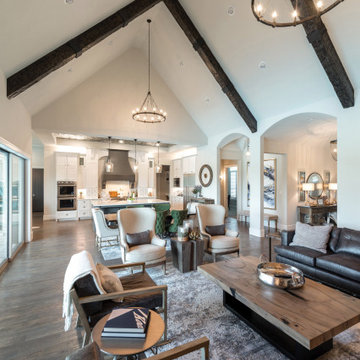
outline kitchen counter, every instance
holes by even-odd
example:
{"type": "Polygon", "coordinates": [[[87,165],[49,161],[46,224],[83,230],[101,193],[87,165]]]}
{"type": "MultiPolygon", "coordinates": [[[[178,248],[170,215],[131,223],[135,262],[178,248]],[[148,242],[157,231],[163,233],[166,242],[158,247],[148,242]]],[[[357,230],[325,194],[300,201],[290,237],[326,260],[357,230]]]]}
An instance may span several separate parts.
{"type": "Polygon", "coordinates": [[[105,213],[109,213],[116,212],[117,208],[118,209],[134,206],[132,205],[143,205],[146,207],[150,207],[155,204],[165,204],[169,203],[169,201],[151,198],[145,198],[141,199],[137,199],[132,201],[122,200],[103,200],[101,199],[95,200],[91,202],[92,206],[92,207],[96,207],[101,208],[104,210],[105,213]],[[108,210],[110,211],[105,211],[106,210],[104,209],[108,210]]]}

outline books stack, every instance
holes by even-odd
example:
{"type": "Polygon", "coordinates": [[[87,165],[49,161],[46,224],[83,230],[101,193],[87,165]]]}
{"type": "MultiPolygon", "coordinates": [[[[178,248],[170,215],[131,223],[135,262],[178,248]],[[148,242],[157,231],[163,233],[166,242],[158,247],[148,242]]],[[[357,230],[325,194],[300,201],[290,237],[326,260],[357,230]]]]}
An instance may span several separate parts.
{"type": "Polygon", "coordinates": [[[105,325],[101,336],[104,338],[145,338],[148,325],[150,318],[150,310],[145,308],[125,308],[123,309],[117,309],[112,311],[105,325]]]}

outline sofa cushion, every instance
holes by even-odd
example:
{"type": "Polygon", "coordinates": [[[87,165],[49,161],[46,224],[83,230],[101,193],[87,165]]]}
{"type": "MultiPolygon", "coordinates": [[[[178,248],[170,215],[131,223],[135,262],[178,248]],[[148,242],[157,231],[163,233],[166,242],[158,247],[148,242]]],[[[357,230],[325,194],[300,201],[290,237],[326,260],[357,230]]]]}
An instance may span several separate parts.
{"type": "Polygon", "coordinates": [[[150,244],[151,242],[150,234],[150,230],[147,230],[142,232],[130,234],[126,234],[126,241],[128,245],[130,248],[134,246],[145,244],[150,244]]]}
{"type": "Polygon", "coordinates": [[[340,234],[339,240],[337,245],[336,248],[336,253],[341,253],[360,256],[360,231],[353,230],[345,228],[343,228],[340,234]]]}
{"type": "Polygon", "coordinates": [[[143,262],[148,263],[155,260],[159,260],[166,257],[166,252],[165,247],[151,244],[146,244],[144,245],[134,246],[130,248],[126,255],[126,262],[143,262]]]}
{"type": "Polygon", "coordinates": [[[232,237],[223,235],[220,235],[216,236],[212,236],[210,240],[209,247],[213,249],[220,249],[235,248],[239,246],[239,239],[235,237],[232,237]]]}
{"type": "Polygon", "coordinates": [[[339,239],[341,232],[342,229],[340,228],[334,227],[331,232],[330,235],[330,237],[328,245],[329,249],[333,252],[336,252],[336,248],[338,244],[339,239]]]}
{"type": "Polygon", "coordinates": [[[316,263],[317,267],[339,275],[356,281],[360,282],[360,261],[359,257],[351,255],[345,254],[333,254],[331,255],[323,256],[317,259],[316,263]]]}
{"type": "Polygon", "coordinates": [[[220,224],[222,225],[208,226],[205,227],[205,231],[212,236],[225,235],[225,224],[220,224]]]}
{"type": "MultiPolygon", "coordinates": [[[[111,270],[107,267],[102,264],[98,263],[96,266],[96,268],[98,272],[103,289],[108,293],[119,292],[123,291],[123,287],[121,282],[117,275],[111,270]]],[[[121,297],[119,298],[113,299],[113,301],[118,302],[122,302],[123,298],[121,297]]]]}
{"type": "Polygon", "coordinates": [[[275,252],[283,257],[288,258],[301,263],[311,266],[315,266],[316,260],[319,257],[325,255],[321,252],[306,247],[298,246],[286,246],[280,245],[274,247],[275,252]]]}
{"type": "Polygon", "coordinates": [[[329,239],[329,235],[333,225],[316,226],[312,226],[304,223],[297,222],[296,225],[295,235],[292,242],[291,241],[290,246],[300,246],[309,248],[323,253],[327,253],[327,246],[329,239]]]}

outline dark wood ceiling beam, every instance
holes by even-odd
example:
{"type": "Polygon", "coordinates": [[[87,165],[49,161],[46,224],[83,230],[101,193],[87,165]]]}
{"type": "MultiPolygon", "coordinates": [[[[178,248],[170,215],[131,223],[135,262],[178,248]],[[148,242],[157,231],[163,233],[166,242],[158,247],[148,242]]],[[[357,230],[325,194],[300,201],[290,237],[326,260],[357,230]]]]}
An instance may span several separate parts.
{"type": "MultiPolygon", "coordinates": [[[[353,107],[355,103],[354,96],[354,90],[350,80],[342,63],[327,31],[326,27],[320,18],[305,22],[303,25],[305,31],[307,35],[308,40],[313,47],[331,83],[343,107],[346,108],[353,107]]],[[[315,6],[313,0],[304,0],[302,1],[290,0],[295,9],[296,1],[298,4],[298,11],[300,18],[303,18],[315,14],[317,11],[315,6]]]]}
{"type": "Polygon", "coordinates": [[[37,60],[33,63],[12,75],[7,80],[7,97],[12,99],[54,71],[65,65],[67,63],[77,57],[119,29],[126,26],[132,21],[162,0],[136,0],[79,35],[37,60]]]}
{"type": "Polygon", "coordinates": [[[235,88],[233,84],[215,57],[195,26],[178,0],[164,0],[164,2],[174,18],[204,62],[213,76],[236,109],[242,117],[251,131],[256,133],[257,129],[257,121],[235,88]]]}

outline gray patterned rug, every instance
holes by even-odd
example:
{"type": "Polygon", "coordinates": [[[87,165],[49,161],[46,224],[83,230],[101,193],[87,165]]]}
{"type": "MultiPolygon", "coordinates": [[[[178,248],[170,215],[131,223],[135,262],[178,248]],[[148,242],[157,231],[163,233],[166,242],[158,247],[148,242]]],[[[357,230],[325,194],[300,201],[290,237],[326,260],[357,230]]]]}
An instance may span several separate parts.
{"type": "MultiPolygon", "coordinates": [[[[254,331],[242,322],[222,305],[222,292],[219,287],[199,273],[195,271],[183,274],[173,267],[171,260],[171,255],[168,251],[167,273],[164,277],[160,266],[147,270],[156,283],[168,285],[168,333],[171,343],[162,347],[161,351],[167,350],[202,336],[207,336],[210,340],[210,352],[212,360],[260,360],[264,359],[271,360],[288,359],[286,357],[254,331]]],[[[334,338],[334,349],[318,359],[345,360],[351,360],[360,359],[360,325],[357,325],[334,338]]],[[[119,248],[103,248],[102,253],[104,260],[108,260],[121,257],[119,248]]],[[[199,355],[195,353],[181,359],[199,359],[199,355]]],[[[211,258],[205,260],[211,261],[211,258]]]]}

